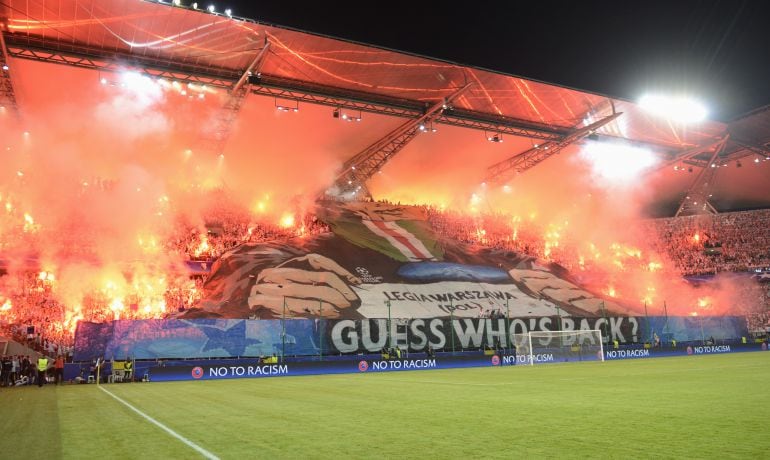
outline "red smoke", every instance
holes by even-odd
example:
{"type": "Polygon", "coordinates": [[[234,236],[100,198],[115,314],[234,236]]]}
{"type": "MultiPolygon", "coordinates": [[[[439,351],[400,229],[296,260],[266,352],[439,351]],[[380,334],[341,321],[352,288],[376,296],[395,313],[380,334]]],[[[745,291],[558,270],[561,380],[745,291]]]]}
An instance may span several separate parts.
{"type": "MultiPolygon", "coordinates": [[[[199,149],[225,97],[222,91],[146,80],[61,66],[12,60],[12,75],[24,119],[18,124],[7,109],[0,113],[0,136],[4,159],[0,175],[0,254],[14,263],[10,271],[21,270],[32,241],[39,252],[42,269],[56,273],[57,295],[75,309],[86,293],[97,291],[116,299],[131,292],[145,292],[147,299],[157,299],[183,257],[163,250],[162,245],[184,221],[202,229],[210,209],[221,206],[209,191],[216,190],[227,196],[226,205],[251,212],[254,218],[278,224],[284,213],[304,210],[332,180],[341,164],[404,120],[365,113],[360,123],[349,123],[333,117],[330,107],[301,104],[299,113],[277,111],[273,99],[251,95],[245,104],[222,156],[199,149]]],[[[513,180],[507,188],[480,182],[487,166],[533,146],[530,140],[505,136],[504,143],[490,143],[483,132],[438,125],[439,132],[420,134],[370,182],[374,197],[409,203],[431,204],[472,214],[491,213],[506,215],[541,231],[559,253],[566,246],[574,249],[572,272],[581,277],[579,257],[594,267],[583,281],[596,292],[607,292],[642,311],[645,297],[651,314],[660,311],[665,300],[670,314],[694,311],[699,298],[709,297],[707,305],[715,313],[727,313],[734,303],[726,301],[729,282],[720,290],[694,289],[680,281],[667,257],[651,252],[649,238],[637,225],[644,208],[654,201],[666,199],[682,186],[682,176],[641,175],[632,183],[609,185],[597,180],[574,146],[513,180]],[[651,272],[649,262],[663,265],[651,272]]],[[[146,300],[153,316],[163,310],[154,300],[146,300]]]]}

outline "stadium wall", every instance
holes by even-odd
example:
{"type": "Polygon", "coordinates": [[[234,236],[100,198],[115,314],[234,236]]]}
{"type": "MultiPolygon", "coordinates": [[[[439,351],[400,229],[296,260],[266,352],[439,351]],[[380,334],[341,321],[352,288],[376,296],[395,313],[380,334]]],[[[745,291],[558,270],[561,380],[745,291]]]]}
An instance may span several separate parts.
{"type": "MultiPolygon", "coordinates": [[[[536,364],[575,361],[599,361],[599,357],[592,354],[576,358],[546,352],[533,355],[489,355],[477,352],[470,356],[422,357],[388,360],[369,357],[362,359],[353,359],[342,361],[289,362],[270,364],[260,364],[258,360],[236,360],[226,363],[190,363],[183,365],[150,366],[146,371],[149,381],[154,382],[188,380],[217,380],[239,378],[254,378],[327,374],[387,372],[411,370],[421,370],[518,365],[528,365],[533,358],[536,364]]],[[[635,359],[677,356],[693,356],[741,352],[768,351],[767,343],[760,344],[701,346],[691,346],[674,349],[629,348],[620,350],[605,350],[604,355],[607,360],[635,359]]]]}
{"type": "MultiPolygon", "coordinates": [[[[259,378],[264,377],[418,370],[518,365],[529,365],[533,359],[536,364],[583,361],[598,361],[599,357],[592,354],[578,355],[561,355],[556,352],[543,352],[532,355],[492,354],[488,352],[440,353],[432,358],[423,353],[412,354],[403,359],[385,359],[379,354],[372,354],[352,356],[326,356],[323,361],[316,360],[310,361],[305,358],[288,358],[282,362],[265,364],[258,359],[221,359],[154,361],[136,361],[134,377],[137,381],[146,378],[151,382],[185,380],[214,380],[238,378],[259,378]]],[[[610,347],[604,350],[604,360],[646,359],[652,358],[764,351],[768,350],[768,343],[734,343],[718,345],[690,345],[674,347],[650,347],[642,345],[610,347]]],[[[65,367],[65,380],[71,381],[78,377],[87,378],[90,365],[86,363],[67,363],[65,367]]],[[[101,377],[105,380],[110,371],[108,362],[101,377]]]]}

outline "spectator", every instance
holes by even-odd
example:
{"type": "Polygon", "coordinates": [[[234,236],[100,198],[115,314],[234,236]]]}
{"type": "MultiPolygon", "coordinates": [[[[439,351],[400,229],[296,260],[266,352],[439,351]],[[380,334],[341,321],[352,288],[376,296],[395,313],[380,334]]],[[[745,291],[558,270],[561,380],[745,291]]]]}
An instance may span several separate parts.
{"type": "Polygon", "coordinates": [[[64,360],[62,356],[58,355],[54,363],[55,377],[55,385],[63,384],[64,366],[64,360]]]}

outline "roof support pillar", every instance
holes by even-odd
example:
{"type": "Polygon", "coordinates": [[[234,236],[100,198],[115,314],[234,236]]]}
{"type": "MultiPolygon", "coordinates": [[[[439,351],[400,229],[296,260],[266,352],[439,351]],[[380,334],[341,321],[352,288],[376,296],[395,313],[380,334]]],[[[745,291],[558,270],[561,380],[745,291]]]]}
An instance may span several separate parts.
{"type": "Polygon", "coordinates": [[[511,179],[514,174],[523,172],[533,167],[554,155],[573,143],[583,138],[592,134],[598,129],[622,115],[622,112],[614,112],[614,105],[613,108],[613,113],[610,115],[588,125],[578,129],[557,141],[552,141],[541,144],[488,167],[485,182],[498,183],[504,183],[511,179]]]}
{"type": "Polygon", "coordinates": [[[469,83],[430,107],[419,117],[408,120],[345,162],[331,189],[327,190],[325,194],[344,199],[356,199],[370,196],[365,184],[374,174],[379,171],[420,132],[429,131],[432,121],[446,109],[450,103],[464,93],[472,85],[469,83]]]}
{"type": "Polygon", "coordinates": [[[709,214],[717,214],[716,209],[710,204],[709,199],[711,196],[710,192],[717,169],[716,161],[717,157],[724,148],[730,135],[726,135],[718,144],[711,155],[707,166],[700,171],[695,180],[689,188],[675,215],[676,217],[683,216],[709,214]]]}
{"type": "Polygon", "coordinates": [[[224,149],[232,133],[232,129],[249,92],[249,77],[254,73],[258,73],[271,44],[265,40],[264,46],[245,70],[240,78],[232,87],[223,106],[215,113],[213,121],[213,129],[205,132],[199,139],[199,148],[205,152],[217,155],[223,155],[224,149]]]}

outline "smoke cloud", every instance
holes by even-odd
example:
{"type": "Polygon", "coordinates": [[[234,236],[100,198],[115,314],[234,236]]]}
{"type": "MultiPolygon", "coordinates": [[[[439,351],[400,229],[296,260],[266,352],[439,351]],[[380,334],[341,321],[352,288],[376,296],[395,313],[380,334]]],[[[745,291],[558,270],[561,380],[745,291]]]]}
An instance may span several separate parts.
{"type": "MultiPolygon", "coordinates": [[[[331,108],[302,104],[298,113],[276,111],[277,100],[250,95],[222,153],[203,148],[217,126],[218,110],[228,96],[211,88],[157,80],[135,74],[104,74],[80,69],[13,60],[13,78],[24,117],[15,121],[8,110],[0,112],[0,146],[5,157],[0,172],[0,252],[11,264],[11,272],[23,270],[26,257],[39,256],[42,269],[57,273],[61,300],[75,306],[88,291],[107,295],[141,289],[158,293],[176,275],[183,257],[161,247],[183,223],[202,230],[208,214],[224,206],[251,214],[253,219],[277,224],[284,213],[308,210],[318,193],[331,183],[342,163],[404,121],[365,113],[361,123],[348,123],[332,116],[331,108]],[[29,253],[31,239],[41,254],[29,253]]],[[[652,158],[610,150],[589,154],[574,146],[510,181],[507,186],[480,183],[488,166],[533,146],[530,140],[506,137],[504,143],[488,143],[483,133],[439,125],[438,133],[422,133],[370,181],[374,197],[405,203],[428,204],[473,215],[494,214],[508,218],[512,229],[518,225],[541,232],[540,237],[552,243],[553,254],[572,246],[575,260],[584,259],[586,267],[572,265],[574,276],[593,289],[633,304],[641,311],[645,302],[660,309],[665,299],[670,313],[689,312],[698,298],[709,297],[709,305],[727,311],[731,302],[722,301],[733,281],[725,279],[721,289],[705,292],[678,281],[672,261],[654,251],[650,235],[638,225],[648,204],[674,194],[678,184],[663,176],[641,172],[654,164],[652,158]],[[650,270],[649,263],[661,264],[650,270]]]]}

